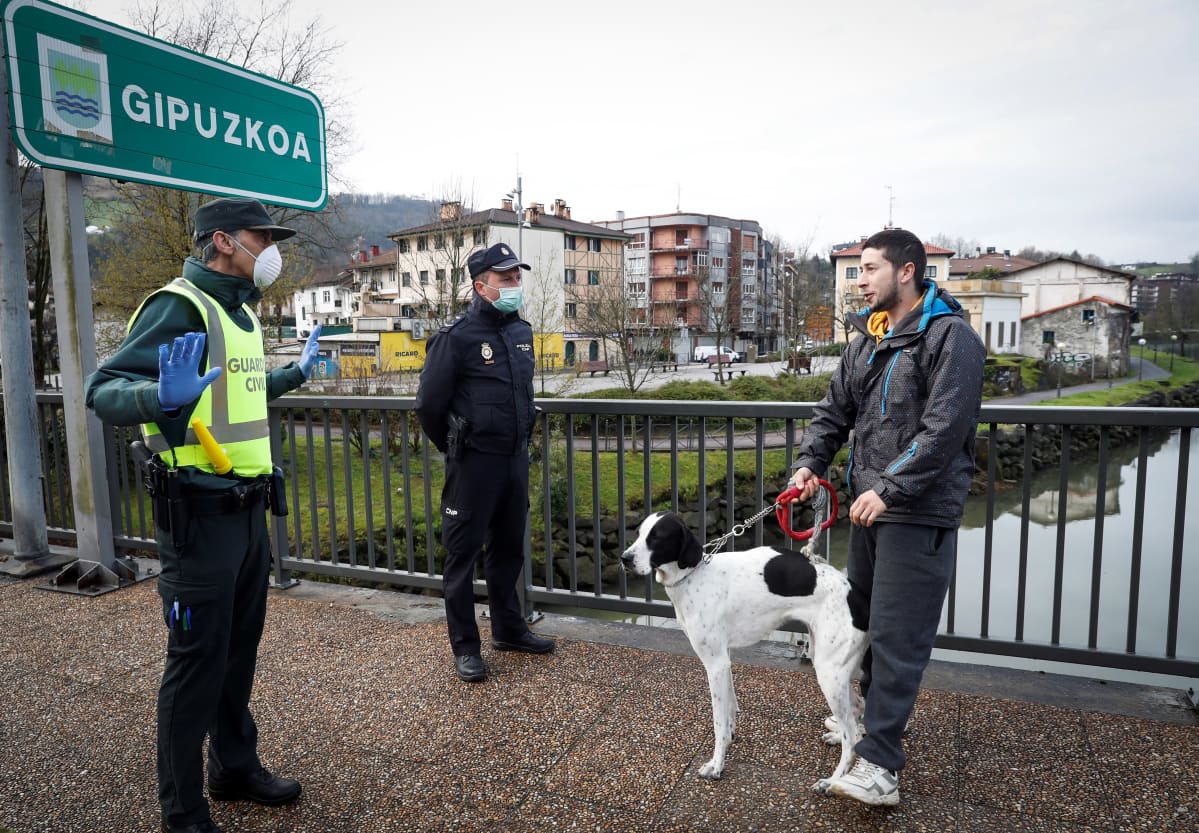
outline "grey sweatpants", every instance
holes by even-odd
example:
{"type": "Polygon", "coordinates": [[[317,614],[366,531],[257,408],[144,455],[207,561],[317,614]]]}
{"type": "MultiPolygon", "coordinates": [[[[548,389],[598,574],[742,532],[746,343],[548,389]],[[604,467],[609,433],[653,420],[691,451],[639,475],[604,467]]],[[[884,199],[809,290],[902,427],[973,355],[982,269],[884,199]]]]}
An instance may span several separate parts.
{"type": "Polygon", "coordinates": [[[847,574],[851,583],[869,598],[869,626],[870,646],[864,657],[860,687],[865,700],[864,722],[866,734],[854,750],[868,761],[898,772],[907,760],[902,745],[902,733],[916,700],[923,673],[929,661],[953,567],[957,529],[898,523],[875,523],[871,528],[851,525],[847,574]]]}

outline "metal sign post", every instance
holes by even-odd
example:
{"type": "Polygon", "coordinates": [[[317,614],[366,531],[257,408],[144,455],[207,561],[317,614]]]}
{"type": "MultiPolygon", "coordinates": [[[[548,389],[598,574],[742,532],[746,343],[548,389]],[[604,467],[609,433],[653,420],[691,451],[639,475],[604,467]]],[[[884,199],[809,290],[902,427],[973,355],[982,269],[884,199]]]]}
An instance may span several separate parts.
{"type": "MultiPolygon", "coordinates": [[[[24,248],[17,152],[8,132],[8,102],[6,97],[0,104],[0,129],[4,130],[5,161],[0,171],[0,359],[3,363],[3,401],[8,471],[13,514],[14,558],[0,564],[0,572],[12,575],[26,575],[53,567],[48,542],[41,476],[42,468],[34,387],[27,276],[24,248]]],[[[7,69],[0,65],[0,85],[7,82],[7,69]]]]}

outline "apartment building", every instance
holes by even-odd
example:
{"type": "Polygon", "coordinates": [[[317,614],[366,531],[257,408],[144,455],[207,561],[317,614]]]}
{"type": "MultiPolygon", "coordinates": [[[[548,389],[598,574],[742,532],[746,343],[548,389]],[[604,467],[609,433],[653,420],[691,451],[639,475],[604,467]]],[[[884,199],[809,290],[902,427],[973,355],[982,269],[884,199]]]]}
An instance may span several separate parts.
{"type": "MultiPolygon", "coordinates": [[[[522,208],[506,197],[497,208],[468,212],[456,201],[441,204],[436,221],[400,230],[388,236],[397,246],[389,252],[379,253],[377,247],[352,267],[359,314],[355,321],[356,332],[407,333],[394,350],[404,370],[423,361],[425,338],[437,328],[449,322],[472,299],[472,283],[466,263],[470,253],[502,241],[513,247],[532,268],[524,277],[525,298],[521,313],[533,326],[537,359],[541,367],[550,371],[579,360],[603,358],[608,348],[601,323],[605,294],[622,293],[624,235],[600,226],[574,221],[565,200],[556,199],[548,211],[541,202],[522,208]]],[[[390,355],[377,357],[376,367],[397,366],[390,355]]]]}
{"type": "Polygon", "coordinates": [[[673,214],[624,217],[596,223],[629,235],[625,256],[625,278],[630,326],[661,335],[662,349],[681,357],[690,356],[697,345],[714,343],[715,338],[741,352],[764,352],[778,349],[782,310],[781,256],[763,237],[761,226],[756,221],[682,212],[673,214]]]}

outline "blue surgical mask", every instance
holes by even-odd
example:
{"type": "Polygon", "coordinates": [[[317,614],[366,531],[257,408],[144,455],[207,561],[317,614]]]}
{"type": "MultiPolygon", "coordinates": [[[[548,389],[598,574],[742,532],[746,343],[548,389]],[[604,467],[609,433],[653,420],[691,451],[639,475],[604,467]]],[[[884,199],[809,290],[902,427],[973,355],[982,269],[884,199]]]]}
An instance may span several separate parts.
{"type": "Polygon", "coordinates": [[[515,312],[521,307],[523,299],[523,287],[508,287],[498,288],[492,287],[498,291],[499,296],[496,300],[492,302],[494,307],[498,310],[505,313],[515,312]]]}

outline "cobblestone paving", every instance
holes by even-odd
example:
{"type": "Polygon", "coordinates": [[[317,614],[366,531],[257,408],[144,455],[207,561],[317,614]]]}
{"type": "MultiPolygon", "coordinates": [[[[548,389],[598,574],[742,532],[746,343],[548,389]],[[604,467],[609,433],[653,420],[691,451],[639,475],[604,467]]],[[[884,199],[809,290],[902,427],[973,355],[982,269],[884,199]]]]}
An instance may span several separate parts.
{"type": "MultiPolygon", "coordinates": [[[[877,831],[1193,833],[1199,826],[1199,731],[1193,719],[1162,721],[941,689],[923,691],[908,744],[909,766],[901,775],[902,803],[896,809],[873,809],[812,793],[808,786],[835,766],[837,753],[819,741],[825,707],[809,669],[738,663],[734,670],[743,714],[723,780],[706,783],[695,774],[710,752],[711,726],[706,682],[698,661],[684,651],[649,650],[560,635],[554,655],[538,657],[484,650],[492,677],[482,685],[465,685],[453,678],[439,606],[421,599],[422,615],[389,614],[365,605],[318,601],[272,592],[253,705],[260,729],[260,752],[269,768],[304,781],[304,795],[293,805],[274,809],[239,803],[213,805],[214,820],[230,833],[434,831],[606,831],[728,833],[735,831],[877,831]]],[[[153,833],[159,829],[154,768],[154,703],[165,641],[153,580],[93,599],[42,591],[28,580],[0,583],[0,826],[21,833],[153,833]]],[[[549,618],[538,629],[555,634],[549,618]]]]}

